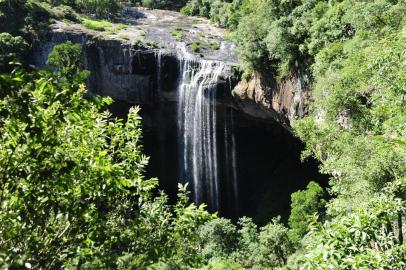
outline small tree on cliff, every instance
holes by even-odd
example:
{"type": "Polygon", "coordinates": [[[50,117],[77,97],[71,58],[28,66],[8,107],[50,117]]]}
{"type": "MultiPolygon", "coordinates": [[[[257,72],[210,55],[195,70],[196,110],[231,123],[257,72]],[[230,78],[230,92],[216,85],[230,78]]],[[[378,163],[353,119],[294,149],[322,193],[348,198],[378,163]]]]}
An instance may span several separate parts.
{"type": "Polygon", "coordinates": [[[0,34],[0,71],[7,71],[9,62],[12,61],[22,62],[27,49],[28,49],[28,45],[21,36],[13,36],[10,34],[5,32],[0,34]]]}
{"type": "Polygon", "coordinates": [[[97,17],[102,18],[111,18],[115,16],[120,10],[121,6],[118,0],[77,0],[78,5],[84,12],[89,13],[95,14],[97,17]]]}
{"type": "Polygon", "coordinates": [[[76,78],[80,80],[84,78],[88,75],[88,71],[82,71],[83,67],[82,57],[82,48],[80,44],[74,44],[69,41],[68,42],[56,45],[54,47],[52,51],[48,57],[47,64],[54,69],[60,72],[62,78],[65,77],[70,80],[76,78]]]}
{"type": "Polygon", "coordinates": [[[325,194],[322,188],[316,183],[312,181],[307,186],[306,190],[297,191],[291,195],[291,213],[289,219],[289,225],[291,229],[289,232],[289,236],[294,243],[299,243],[303,236],[308,232],[308,228],[310,224],[310,218],[315,214],[322,213],[324,210],[326,202],[324,199],[325,194]]]}

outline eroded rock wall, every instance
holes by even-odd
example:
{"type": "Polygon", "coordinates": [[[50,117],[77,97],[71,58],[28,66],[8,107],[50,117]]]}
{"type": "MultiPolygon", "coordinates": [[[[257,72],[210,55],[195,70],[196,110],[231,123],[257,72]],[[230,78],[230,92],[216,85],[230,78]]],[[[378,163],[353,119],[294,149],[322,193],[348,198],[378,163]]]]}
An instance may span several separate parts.
{"type": "Polygon", "coordinates": [[[270,77],[264,76],[255,72],[249,80],[241,80],[233,91],[233,95],[239,108],[249,114],[261,118],[273,118],[285,126],[289,128],[293,119],[305,116],[308,112],[308,104],[310,96],[310,78],[309,74],[298,71],[293,73],[278,84],[270,77]]]}
{"type": "MultiPolygon", "coordinates": [[[[234,53],[230,52],[232,45],[218,39],[219,43],[227,45],[219,51],[206,51],[203,58],[188,51],[188,44],[173,40],[162,34],[158,35],[158,26],[149,24],[142,27],[151,32],[147,34],[155,43],[124,40],[117,35],[107,36],[101,33],[85,29],[80,25],[74,25],[58,22],[53,26],[53,30],[48,41],[44,41],[34,55],[35,65],[45,67],[46,60],[54,45],[68,41],[82,44],[84,51],[84,66],[92,72],[88,82],[90,92],[105,96],[109,96],[116,100],[137,104],[154,104],[158,102],[177,102],[176,90],[179,76],[179,66],[185,58],[195,57],[197,61],[212,61],[217,57],[217,61],[224,61],[228,68],[227,72],[220,81],[221,89],[219,96],[223,105],[230,106],[255,118],[270,121],[276,121],[282,124],[285,128],[290,129],[290,124],[294,118],[306,115],[308,110],[308,102],[310,94],[310,78],[308,74],[300,71],[295,72],[278,84],[271,76],[265,76],[255,72],[249,80],[239,80],[233,76],[233,69],[236,67],[234,53]]],[[[132,33],[141,29],[130,29],[125,33],[132,33]]],[[[172,28],[163,26],[163,31],[172,28]]],[[[171,24],[175,20],[171,17],[171,24]]]]}
{"type": "Polygon", "coordinates": [[[92,72],[88,80],[88,88],[91,93],[105,96],[109,96],[116,100],[137,104],[153,104],[164,96],[156,91],[158,88],[166,93],[165,98],[171,100],[175,99],[173,91],[176,87],[176,83],[178,75],[178,61],[177,56],[170,52],[160,51],[154,48],[150,48],[141,44],[133,45],[116,40],[102,40],[94,39],[83,33],[68,33],[59,31],[52,33],[50,40],[43,42],[34,57],[35,65],[43,68],[46,64],[46,60],[53,47],[57,44],[69,41],[82,44],[84,55],[84,67],[92,72]]]}

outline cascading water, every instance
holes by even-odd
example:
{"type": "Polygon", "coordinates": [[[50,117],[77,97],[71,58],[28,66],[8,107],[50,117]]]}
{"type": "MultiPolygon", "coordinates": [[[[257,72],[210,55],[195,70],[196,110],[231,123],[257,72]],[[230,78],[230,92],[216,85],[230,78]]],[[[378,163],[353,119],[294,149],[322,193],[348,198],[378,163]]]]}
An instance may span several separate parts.
{"type": "Polygon", "coordinates": [[[157,65],[157,72],[156,76],[157,84],[157,90],[159,96],[161,93],[161,82],[162,84],[161,76],[162,58],[163,52],[162,50],[158,50],[155,52],[155,56],[157,65]]]}
{"type": "MultiPolygon", "coordinates": [[[[225,72],[225,63],[210,61],[198,61],[191,59],[183,59],[181,63],[180,71],[181,75],[178,88],[178,118],[179,146],[181,157],[180,168],[182,181],[191,183],[193,199],[197,203],[205,202],[211,210],[221,211],[223,200],[238,202],[238,189],[236,179],[235,141],[232,128],[232,116],[229,112],[229,108],[224,109],[224,135],[218,132],[217,106],[216,101],[218,81],[225,72]],[[227,197],[222,199],[223,194],[227,197]]],[[[237,211],[238,205],[234,204],[233,209],[237,211]]]]}

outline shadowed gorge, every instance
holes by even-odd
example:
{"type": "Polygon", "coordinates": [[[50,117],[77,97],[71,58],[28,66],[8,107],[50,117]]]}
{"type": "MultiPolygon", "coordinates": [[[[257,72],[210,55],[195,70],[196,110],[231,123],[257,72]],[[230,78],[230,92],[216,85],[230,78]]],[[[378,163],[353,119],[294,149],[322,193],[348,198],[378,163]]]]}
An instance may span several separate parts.
{"type": "MultiPolygon", "coordinates": [[[[312,161],[302,163],[300,159],[301,143],[281,121],[282,116],[263,105],[237,96],[233,97],[232,89],[237,85],[239,79],[234,70],[236,59],[229,43],[217,37],[219,43],[224,44],[218,51],[206,49],[204,56],[199,56],[186,46],[187,42],[174,40],[162,33],[157,33],[158,25],[161,32],[174,22],[173,16],[180,19],[175,13],[160,11],[144,11],[146,15],[140,17],[145,21],[146,35],[160,43],[151,47],[148,43],[129,44],[125,41],[114,38],[106,39],[94,39],[89,31],[62,24],[56,24],[50,41],[42,44],[36,56],[38,66],[42,66],[51,48],[56,44],[69,40],[81,43],[84,49],[84,65],[91,73],[88,82],[89,90],[93,93],[115,98],[111,111],[124,118],[130,105],[140,105],[144,135],[143,140],[146,155],[150,157],[150,163],[147,169],[147,176],[158,177],[162,187],[174,200],[178,183],[189,183],[192,200],[198,203],[206,203],[211,211],[217,211],[223,216],[235,218],[245,215],[252,216],[259,222],[264,223],[273,215],[282,215],[285,221],[289,215],[290,193],[306,186],[309,180],[320,181],[323,177],[317,171],[317,163],[312,161]],[[157,12],[162,16],[158,23],[154,21],[157,12]],[[215,58],[221,53],[222,57],[215,58]]],[[[191,35],[210,35],[218,31],[206,32],[201,29],[191,35]]]]}
{"type": "MultiPolygon", "coordinates": [[[[291,193],[306,186],[308,180],[320,181],[326,178],[317,172],[318,162],[307,160],[303,164],[300,160],[300,153],[302,149],[302,143],[277,123],[267,122],[253,118],[233,109],[230,116],[230,108],[218,106],[217,115],[217,131],[219,144],[218,148],[225,152],[224,137],[225,126],[222,121],[224,117],[228,117],[228,121],[234,122],[234,130],[237,185],[237,191],[232,190],[234,183],[226,182],[233,179],[226,175],[231,173],[230,168],[225,167],[225,159],[218,161],[223,172],[219,178],[220,184],[223,188],[219,194],[219,210],[222,215],[233,217],[246,215],[255,217],[258,222],[265,223],[270,215],[280,214],[286,219],[289,213],[290,197],[291,193]],[[238,201],[233,200],[235,193],[239,194],[238,201]],[[268,128],[263,128],[265,123],[268,128]]],[[[141,115],[143,119],[143,143],[145,152],[151,159],[147,171],[148,176],[159,178],[162,188],[173,196],[177,193],[177,182],[182,178],[182,170],[179,170],[179,163],[183,164],[183,158],[178,146],[177,120],[176,115],[177,108],[176,104],[168,104],[158,107],[145,105],[141,106],[141,115]]],[[[111,111],[123,116],[131,105],[123,102],[117,102],[112,105],[111,111]]],[[[222,151],[219,156],[226,156],[222,151]]],[[[210,203],[209,199],[205,202],[210,203]]]]}

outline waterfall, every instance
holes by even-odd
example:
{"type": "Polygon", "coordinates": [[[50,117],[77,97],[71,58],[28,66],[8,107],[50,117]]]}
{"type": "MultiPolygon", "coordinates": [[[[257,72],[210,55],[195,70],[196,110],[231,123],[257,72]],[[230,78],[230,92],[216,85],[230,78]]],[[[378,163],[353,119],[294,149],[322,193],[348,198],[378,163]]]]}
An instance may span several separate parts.
{"type": "Polygon", "coordinates": [[[157,88],[158,95],[162,94],[161,93],[161,84],[162,82],[161,77],[162,59],[163,52],[162,50],[158,50],[156,51],[155,52],[156,64],[157,70],[156,74],[157,88]]]}
{"type": "MultiPolygon", "coordinates": [[[[222,200],[237,201],[238,191],[236,179],[235,140],[232,129],[233,129],[232,114],[228,113],[231,117],[227,117],[227,112],[224,113],[224,134],[218,134],[217,115],[217,88],[220,78],[225,72],[226,65],[221,62],[203,60],[197,61],[189,58],[181,60],[180,67],[180,75],[178,89],[178,122],[180,161],[181,181],[191,183],[193,200],[197,203],[205,202],[213,210],[221,210],[222,200]],[[228,194],[226,198],[221,198],[224,194],[228,194]],[[221,168],[220,164],[223,164],[225,168],[221,168]]],[[[228,107],[225,111],[231,111],[228,107]]]]}
{"type": "Polygon", "coordinates": [[[233,110],[225,108],[225,114],[226,124],[224,128],[225,152],[226,176],[227,180],[229,180],[228,184],[230,189],[228,193],[229,198],[230,197],[234,199],[229,203],[229,207],[234,209],[234,215],[238,217],[239,206],[238,199],[239,195],[237,177],[236,152],[236,148],[235,137],[233,129],[234,129],[233,110]]]}

